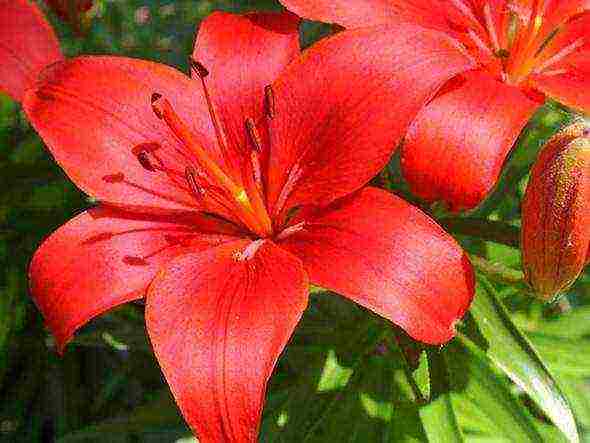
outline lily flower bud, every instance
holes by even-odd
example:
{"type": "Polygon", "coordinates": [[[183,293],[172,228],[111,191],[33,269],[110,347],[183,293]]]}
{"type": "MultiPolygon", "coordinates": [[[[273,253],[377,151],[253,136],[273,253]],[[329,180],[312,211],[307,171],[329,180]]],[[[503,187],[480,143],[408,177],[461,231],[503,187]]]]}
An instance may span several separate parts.
{"type": "Polygon", "coordinates": [[[573,284],[589,260],[590,236],[590,125],[586,122],[579,120],[570,125],[551,138],[541,152],[533,168],[522,206],[522,228],[521,241],[523,266],[526,280],[539,298],[549,302],[573,284]]]}

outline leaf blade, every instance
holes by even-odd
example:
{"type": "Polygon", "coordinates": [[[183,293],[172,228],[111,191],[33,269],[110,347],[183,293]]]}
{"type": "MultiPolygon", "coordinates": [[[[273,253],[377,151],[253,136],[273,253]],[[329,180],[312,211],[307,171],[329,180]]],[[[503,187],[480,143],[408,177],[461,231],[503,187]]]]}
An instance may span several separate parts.
{"type": "MultiPolygon", "coordinates": [[[[524,390],[571,442],[578,443],[580,439],[575,419],[568,401],[557,385],[553,377],[529,341],[512,321],[496,296],[495,289],[485,278],[480,276],[478,280],[477,293],[470,312],[478,325],[480,333],[489,346],[485,351],[488,358],[516,384],[524,390]]],[[[481,345],[482,341],[472,336],[470,340],[481,345]]]]}

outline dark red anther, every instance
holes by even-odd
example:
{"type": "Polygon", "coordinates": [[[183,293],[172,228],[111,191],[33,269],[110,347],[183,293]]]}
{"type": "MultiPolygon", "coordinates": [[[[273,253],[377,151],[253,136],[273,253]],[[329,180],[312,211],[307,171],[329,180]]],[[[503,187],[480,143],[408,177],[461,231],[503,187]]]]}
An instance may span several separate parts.
{"type": "Polygon", "coordinates": [[[125,181],[125,176],[124,174],[119,172],[120,173],[106,175],[102,177],[103,181],[110,184],[117,183],[121,183],[125,181]]]}
{"type": "Polygon", "coordinates": [[[185,169],[185,178],[188,184],[190,189],[194,196],[200,198],[204,195],[205,191],[198,183],[196,177],[196,173],[195,169],[191,166],[187,166],[185,169]]]}
{"type": "Polygon", "coordinates": [[[262,152],[262,141],[256,125],[252,118],[248,117],[245,121],[246,130],[247,130],[250,140],[253,144],[254,148],[257,152],[262,152]]]}
{"type": "Polygon", "coordinates": [[[153,93],[151,97],[151,101],[152,109],[154,113],[159,119],[163,119],[163,115],[161,109],[158,105],[158,101],[162,98],[162,95],[158,93],[153,93]]]}
{"type": "Polygon", "coordinates": [[[142,151],[137,154],[137,158],[142,167],[148,171],[153,172],[157,171],[156,170],[149,157],[147,152],[143,151],[142,151]]]}
{"type": "Polygon", "coordinates": [[[267,117],[267,118],[272,119],[275,117],[275,106],[274,93],[271,85],[267,85],[265,88],[265,102],[264,100],[265,108],[265,113],[267,117]]]}
{"type": "Polygon", "coordinates": [[[192,57],[189,57],[189,61],[191,69],[201,78],[205,78],[209,75],[209,71],[205,68],[205,66],[198,61],[194,60],[192,57]]]}

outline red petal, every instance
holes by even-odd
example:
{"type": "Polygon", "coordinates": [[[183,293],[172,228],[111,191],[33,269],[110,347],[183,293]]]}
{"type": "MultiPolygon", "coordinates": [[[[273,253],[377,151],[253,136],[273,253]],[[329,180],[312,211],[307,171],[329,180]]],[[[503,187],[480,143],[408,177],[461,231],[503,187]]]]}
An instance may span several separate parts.
{"type": "Polygon", "coordinates": [[[545,9],[543,25],[539,32],[544,37],[549,36],[557,28],[558,28],[577,15],[589,10],[590,10],[590,1],[586,0],[569,0],[565,1],[561,0],[545,0],[545,9]]]}
{"type": "Polygon", "coordinates": [[[279,0],[285,7],[302,17],[313,20],[339,24],[348,28],[354,28],[387,24],[392,25],[402,22],[406,22],[428,26],[433,24],[438,25],[443,24],[446,7],[437,0],[357,0],[353,1],[345,0],[279,0]]]}
{"type": "Polygon", "coordinates": [[[19,102],[23,100],[26,88],[33,82],[38,73],[45,67],[63,58],[57,38],[36,4],[28,0],[0,0],[0,90],[6,92],[15,100],[19,102]]]}
{"type": "Polygon", "coordinates": [[[268,193],[269,204],[276,206],[275,213],[282,206],[288,207],[307,203],[324,204],[358,189],[370,180],[386,163],[417,112],[450,77],[472,67],[472,63],[455,41],[442,33],[410,25],[399,25],[393,33],[390,28],[373,28],[342,32],[313,46],[300,60],[291,64],[274,86],[275,118],[270,121],[271,147],[268,193]],[[281,204],[287,195],[289,199],[286,205],[281,204]]]}
{"type": "Polygon", "coordinates": [[[553,98],[569,106],[590,113],[590,14],[585,14],[565,26],[550,42],[544,50],[540,61],[541,73],[531,76],[531,83],[537,88],[553,98]]]}
{"type": "MultiPolygon", "coordinates": [[[[117,305],[143,296],[148,285],[158,270],[173,257],[188,250],[202,249],[235,238],[227,235],[215,234],[206,235],[195,232],[196,215],[182,223],[178,216],[166,218],[127,213],[109,208],[101,207],[83,213],[67,223],[50,236],[36,252],[30,266],[31,292],[61,350],[77,329],[95,316],[117,305]]],[[[209,229],[224,229],[210,221],[209,229]]]]}
{"type": "Polygon", "coordinates": [[[214,135],[205,101],[195,82],[179,72],[167,66],[142,60],[117,57],[79,57],[54,66],[45,73],[36,90],[28,93],[24,101],[25,110],[33,125],[43,138],[57,161],[77,185],[88,193],[100,199],[119,204],[171,208],[193,207],[197,205],[185,183],[171,180],[165,173],[147,171],[139,162],[136,154],[141,144],[164,160],[166,166],[183,178],[186,161],[175,149],[180,145],[165,124],[155,116],[150,103],[152,93],[157,92],[169,99],[180,116],[187,122],[192,122],[194,131],[200,135],[204,147],[210,149],[214,157],[219,158],[217,151],[213,151],[214,135]]]}
{"type": "Polygon", "coordinates": [[[147,328],[159,362],[183,415],[202,443],[217,442],[255,442],[264,400],[265,386],[279,356],[306,307],[308,287],[307,277],[298,259],[268,241],[263,243],[243,241],[221,246],[202,253],[184,256],[172,262],[150,287],[147,299],[146,316],[147,328]],[[248,258],[241,259],[237,256],[250,249],[248,258]]]}
{"type": "Polygon", "coordinates": [[[263,117],[264,88],[274,81],[287,64],[299,55],[299,18],[290,13],[252,13],[244,15],[216,12],[207,17],[201,24],[193,56],[198,61],[209,71],[206,81],[229,142],[240,150],[249,145],[245,128],[245,118],[251,118],[257,121],[263,117]]]}
{"type": "Polygon", "coordinates": [[[449,204],[451,210],[471,209],[480,203],[496,183],[506,158],[521,131],[541,103],[534,102],[516,88],[497,81],[486,73],[471,72],[449,84],[447,92],[434,99],[419,115],[409,131],[402,149],[401,160],[402,170],[414,193],[429,201],[441,200],[449,204]]]}
{"type": "Polygon", "coordinates": [[[416,208],[387,192],[373,188],[366,188],[307,219],[304,229],[288,238],[281,244],[302,259],[313,283],[335,291],[374,311],[405,329],[415,339],[434,344],[446,342],[454,336],[454,325],[468,309],[474,293],[474,276],[469,260],[458,244],[433,221],[416,208]]]}

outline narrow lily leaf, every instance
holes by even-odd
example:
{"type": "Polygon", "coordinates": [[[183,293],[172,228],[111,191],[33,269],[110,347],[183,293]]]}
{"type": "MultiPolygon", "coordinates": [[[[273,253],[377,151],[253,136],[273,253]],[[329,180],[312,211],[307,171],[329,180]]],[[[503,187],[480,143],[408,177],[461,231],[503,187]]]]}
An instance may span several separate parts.
{"type": "Polygon", "coordinates": [[[530,333],[528,337],[550,369],[563,377],[586,377],[590,372],[590,358],[585,350],[590,350],[590,338],[579,338],[577,339],[558,337],[535,333],[530,333]]]}
{"type": "Polygon", "coordinates": [[[95,441],[99,441],[105,437],[121,439],[122,442],[134,438],[146,438],[150,436],[158,436],[166,441],[176,441],[177,438],[190,436],[190,432],[178,412],[173,399],[167,387],[156,394],[155,399],[150,403],[137,407],[127,418],[108,421],[84,428],[66,435],[59,439],[57,443],[71,443],[95,441]]]}
{"type": "Polygon", "coordinates": [[[445,354],[433,350],[428,350],[428,359],[430,375],[430,392],[431,398],[429,403],[420,409],[420,415],[426,433],[430,441],[442,441],[446,443],[460,443],[464,441],[462,433],[457,421],[450,393],[451,389],[448,366],[445,360],[445,354]]]}
{"type": "Polygon", "coordinates": [[[22,288],[19,287],[19,283],[16,272],[12,269],[8,269],[6,273],[7,277],[6,282],[7,282],[0,300],[0,386],[2,386],[3,379],[7,368],[10,362],[9,346],[11,337],[22,328],[26,312],[26,302],[21,295],[22,288]]]}
{"type": "MultiPolygon", "coordinates": [[[[495,371],[486,355],[476,346],[467,340],[462,344],[456,341],[452,342],[445,350],[447,356],[446,360],[449,367],[450,380],[453,391],[453,398],[458,403],[471,403],[480,419],[486,422],[487,427],[493,427],[496,435],[497,441],[534,442],[544,441],[531,417],[522,406],[522,403],[511,393],[511,384],[495,371]]],[[[459,415],[458,419],[461,424],[462,420],[459,415]]]]}
{"type": "Polygon", "coordinates": [[[576,338],[588,335],[590,335],[590,306],[581,306],[561,314],[554,320],[544,322],[534,331],[546,335],[570,338],[576,338]]]}
{"type": "Polygon", "coordinates": [[[487,357],[498,367],[515,383],[525,391],[571,442],[579,442],[579,436],[573,413],[564,395],[560,390],[553,377],[545,366],[533,347],[523,334],[510,319],[505,310],[496,296],[494,287],[484,278],[480,276],[478,283],[477,294],[471,309],[471,314],[477,322],[479,332],[484,338],[483,343],[480,337],[471,334],[470,339],[479,344],[486,353],[487,357]]]}
{"type": "Polygon", "coordinates": [[[569,377],[560,379],[560,385],[570,400],[573,408],[576,412],[576,416],[582,428],[590,429],[590,383],[586,377],[584,378],[575,378],[569,377]]]}

